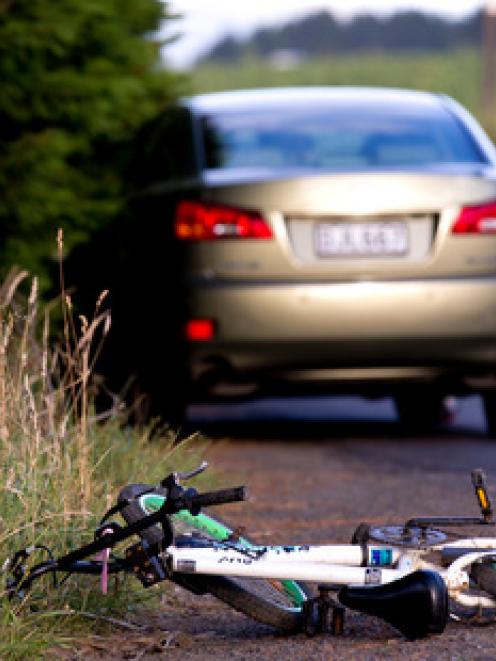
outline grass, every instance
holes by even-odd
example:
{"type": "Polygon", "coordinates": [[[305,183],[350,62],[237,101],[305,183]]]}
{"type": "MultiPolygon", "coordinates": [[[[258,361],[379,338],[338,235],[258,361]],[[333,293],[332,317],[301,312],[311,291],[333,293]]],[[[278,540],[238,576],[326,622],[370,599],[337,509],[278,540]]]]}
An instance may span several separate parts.
{"type": "Polygon", "coordinates": [[[305,60],[298,67],[282,70],[272,67],[262,59],[248,58],[241,62],[228,66],[210,64],[199,66],[191,72],[191,93],[197,93],[245,88],[305,85],[347,85],[384,86],[426,90],[450,95],[471,110],[492,134],[496,135],[496,113],[485,111],[482,106],[481,95],[482,68],[479,53],[471,48],[446,53],[388,54],[378,52],[363,55],[331,56],[305,60]]]}
{"type": "MultiPolygon", "coordinates": [[[[28,298],[19,292],[28,279],[27,273],[11,273],[0,290],[0,564],[18,548],[33,544],[46,544],[57,554],[92,539],[92,531],[123,485],[135,481],[156,482],[176,466],[191,467],[198,459],[196,447],[174,446],[174,434],[166,432],[150,441],[150,430],[126,427],[124,413],[118,406],[102,420],[95,415],[91,406],[91,369],[97,352],[97,338],[106,336],[110,327],[110,314],[102,309],[105,292],[97,303],[93,319],[73,318],[71,299],[63,293],[64,338],[59,346],[49,347],[50,314],[38,309],[37,280],[33,278],[28,298]]],[[[121,618],[141,600],[154,598],[154,590],[146,592],[137,584],[124,582],[106,596],[99,594],[97,577],[70,578],[56,591],[48,579],[42,581],[23,602],[8,602],[3,594],[0,621],[0,659],[40,658],[48,648],[97,629],[112,627],[108,617],[121,618]]],[[[45,559],[40,552],[33,561],[45,559]]],[[[59,251],[62,252],[62,239],[59,235],[59,251]]]]}

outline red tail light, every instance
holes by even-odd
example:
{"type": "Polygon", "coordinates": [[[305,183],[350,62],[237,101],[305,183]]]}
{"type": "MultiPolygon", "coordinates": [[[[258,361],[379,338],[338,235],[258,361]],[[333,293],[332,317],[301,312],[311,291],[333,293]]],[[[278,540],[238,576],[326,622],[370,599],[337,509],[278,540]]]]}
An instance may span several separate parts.
{"type": "Polygon", "coordinates": [[[259,239],[267,239],[272,238],[272,231],[264,218],[256,212],[227,206],[190,201],[181,201],[176,209],[175,222],[175,233],[177,238],[184,240],[206,241],[220,239],[240,239],[244,238],[259,239]]]}
{"type": "Polygon", "coordinates": [[[452,232],[456,234],[496,234],[496,201],[482,205],[467,207],[463,208],[459,216],[453,225],[452,232]]]}
{"type": "Polygon", "coordinates": [[[185,332],[187,340],[194,341],[208,341],[213,339],[215,334],[215,323],[210,319],[191,319],[186,324],[185,332]]]}

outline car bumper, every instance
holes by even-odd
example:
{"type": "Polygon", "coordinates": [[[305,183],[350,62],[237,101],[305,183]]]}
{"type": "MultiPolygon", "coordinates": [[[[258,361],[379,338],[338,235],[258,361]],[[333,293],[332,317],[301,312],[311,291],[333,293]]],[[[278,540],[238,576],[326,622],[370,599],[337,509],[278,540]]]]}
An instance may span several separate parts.
{"type": "Polygon", "coordinates": [[[195,287],[190,290],[188,306],[190,316],[215,320],[216,334],[214,341],[190,343],[190,362],[194,378],[200,377],[210,365],[222,365],[238,375],[270,374],[294,381],[345,379],[378,378],[407,377],[423,370],[433,374],[449,371],[478,374],[496,369],[496,278],[491,278],[415,281],[295,284],[287,283],[254,284],[226,283],[195,287]]]}

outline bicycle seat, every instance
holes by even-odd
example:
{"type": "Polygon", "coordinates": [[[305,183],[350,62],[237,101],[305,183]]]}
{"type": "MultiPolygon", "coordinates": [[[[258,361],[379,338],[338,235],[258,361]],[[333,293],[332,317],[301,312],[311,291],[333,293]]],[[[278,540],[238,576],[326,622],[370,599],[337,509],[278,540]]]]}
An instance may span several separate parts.
{"type": "Polygon", "coordinates": [[[439,634],[444,630],[448,617],[448,594],[446,586],[440,575],[433,571],[419,570],[396,581],[383,585],[371,586],[343,587],[338,594],[339,601],[344,605],[354,610],[382,618],[411,640],[424,637],[430,634],[439,634]]]}

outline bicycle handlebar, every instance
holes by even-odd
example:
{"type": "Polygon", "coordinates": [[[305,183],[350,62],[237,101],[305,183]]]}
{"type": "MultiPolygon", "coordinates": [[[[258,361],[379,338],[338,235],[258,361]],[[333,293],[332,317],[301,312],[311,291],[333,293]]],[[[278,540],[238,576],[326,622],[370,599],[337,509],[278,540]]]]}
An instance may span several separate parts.
{"type": "Polygon", "coordinates": [[[60,567],[64,564],[71,564],[75,561],[85,558],[89,555],[110,547],[134,534],[138,534],[150,526],[162,522],[164,516],[171,515],[185,509],[197,515],[202,507],[242,501],[246,499],[246,488],[242,486],[198,494],[194,489],[183,490],[175,496],[167,498],[160,509],[128,525],[124,528],[118,528],[108,534],[103,535],[93,542],[69,553],[58,560],[60,567]]]}
{"type": "MultiPolygon", "coordinates": [[[[87,557],[114,545],[151,526],[163,522],[164,518],[181,510],[187,509],[193,514],[198,514],[203,507],[242,501],[246,499],[247,493],[246,487],[242,486],[197,494],[194,489],[183,490],[180,486],[177,494],[166,499],[163,506],[158,510],[124,527],[115,526],[109,533],[103,534],[92,542],[72,551],[61,557],[40,563],[31,569],[29,573],[25,575],[23,570],[17,574],[17,578],[9,585],[8,590],[13,594],[15,590],[29,587],[36,578],[48,572],[62,571],[94,574],[101,570],[101,565],[98,561],[82,562],[87,557]]],[[[109,570],[113,573],[121,570],[123,566],[118,562],[114,562],[109,570]]]]}
{"type": "Polygon", "coordinates": [[[238,502],[246,500],[247,496],[247,489],[243,486],[235,487],[209,492],[202,493],[192,496],[192,502],[194,507],[199,507],[199,508],[224,504],[234,502],[238,502]]]}

